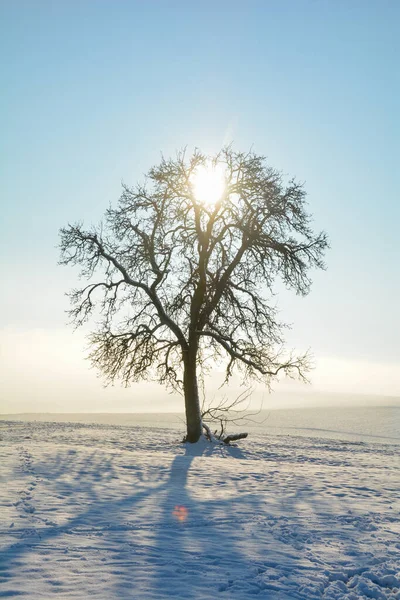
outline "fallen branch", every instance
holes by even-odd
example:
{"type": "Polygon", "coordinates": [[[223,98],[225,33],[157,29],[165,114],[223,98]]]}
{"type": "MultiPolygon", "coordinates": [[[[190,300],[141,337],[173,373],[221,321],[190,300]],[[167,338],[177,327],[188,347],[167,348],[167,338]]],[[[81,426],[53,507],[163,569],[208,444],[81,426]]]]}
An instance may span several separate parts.
{"type": "Polygon", "coordinates": [[[230,444],[230,442],[238,440],[247,438],[248,437],[248,433],[239,433],[237,434],[232,434],[225,437],[222,441],[226,444],[230,444]]]}
{"type": "Polygon", "coordinates": [[[205,437],[210,441],[218,441],[227,445],[234,441],[247,438],[249,433],[243,433],[233,434],[220,438],[222,437],[215,438],[207,424],[203,422],[202,424],[205,431],[205,437]]]}
{"type": "Polygon", "coordinates": [[[204,429],[206,432],[206,438],[210,441],[212,441],[212,434],[210,429],[206,423],[205,425],[204,421],[202,424],[204,429]]]}

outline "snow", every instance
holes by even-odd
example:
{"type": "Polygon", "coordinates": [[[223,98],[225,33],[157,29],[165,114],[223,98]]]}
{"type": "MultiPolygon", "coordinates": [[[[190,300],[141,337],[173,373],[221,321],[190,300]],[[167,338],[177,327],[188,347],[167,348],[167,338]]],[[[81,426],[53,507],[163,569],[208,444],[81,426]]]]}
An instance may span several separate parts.
{"type": "Polygon", "coordinates": [[[284,599],[400,599],[400,466],[398,445],[365,443],[294,436],[253,435],[233,448],[202,442],[195,445],[182,445],[181,432],[155,428],[61,423],[1,421],[0,426],[0,598],[31,598],[161,599],[261,598],[284,599]]]}

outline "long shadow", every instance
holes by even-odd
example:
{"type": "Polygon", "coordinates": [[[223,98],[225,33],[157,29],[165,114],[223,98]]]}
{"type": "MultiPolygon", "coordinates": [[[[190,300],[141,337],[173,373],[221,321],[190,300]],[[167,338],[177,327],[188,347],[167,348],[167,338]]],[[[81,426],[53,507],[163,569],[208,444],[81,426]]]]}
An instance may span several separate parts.
{"type": "MultiPolygon", "coordinates": [[[[270,536],[293,552],[304,553],[309,545],[310,529],[308,521],[294,518],[301,507],[306,505],[313,515],[313,522],[324,531],[327,513],[340,512],[340,498],[321,497],[315,481],[309,481],[300,473],[294,472],[296,494],[286,497],[285,517],[267,515],[259,485],[256,492],[243,492],[225,498],[211,487],[208,496],[204,493],[205,476],[202,464],[202,478],[196,463],[216,453],[225,460],[246,459],[246,454],[239,449],[200,444],[179,449],[167,471],[161,465],[154,468],[155,478],[145,482],[139,465],[117,465],[119,454],[96,451],[86,454],[87,461],[74,462],[80,451],[59,452],[47,462],[35,463],[35,471],[44,478],[47,473],[53,486],[51,491],[72,502],[76,496],[79,513],[67,519],[66,523],[48,525],[37,520],[37,534],[9,546],[0,558],[0,569],[4,585],[9,586],[0,596],[17,595],[18,590],[11,590],[13,573],[24,566],[24,556],[45,544],[49,545],[67,533],[88,536],[100,532],[103,540],[113,547],[113,555],[107,557],[103,567],[111,572],[105,597],[133,599],[150,592],[163,598],[167,585],[177,593],[176,598],[198,597],[210,583],[204,569],[205,564],[213,569],[212,582],[219,581],[219,590],[209,588],[210,597],[218,591],[239,597],[242,589],[245,595],[251,586],[255,594],[264,589],[259,582],[272,564],[268,556],[257,558],[257,552],[250,552],[241,528],[247,524],[240,519],[259,515],[259,527],[271,526],[270,536]],[[124,494],[119,487],[120,497],[107,497],[107,492],[113,490],[113,479],[122,479],[124,471],[120,469],[126,469],[132,478],[124,494]],[[140,567],[139,572],[147,572],[146,580],[138,582],[134,580],[133,562],[140,567]],[[153,511],[147,520],[145,509],[153,511]],[[287,524],[287,515],[294,515],[287,524]],[[72,472],[77,479],[69,478],[72,472]],[[237,572],[232,574],[232,564],[237,572]]],[[[358,540],[354,537],[351,550],[358,553],[358,540]]],[[[339,540],[341,535],[332,531],[332,535],[339,540]]],[[[107,555],[107,543],[102,548],[107,555]]]]}
{"type": "MultiPolygon", "coordinates": [[[[121,521],[128,512],[135,513],[142,504],[147,505],[150,496],[153,504],[159,504],[159,518],[148,530],[153,539],[153,544],[149,551],[158,558],[156,568],[152,574],[153,581],[148,581],[150,588],[162,590],[165,584],[163,574],[163,556],[167,556],[170,549],[171,529],[173,532],[172,539],[177,545],[176,551],[188,554],[183,546],[190,542],[191,534],[196,526],[206,527],[208,523],[205,506],[189,497],[186,487],[189,469],[195,456],[205,456],[221,450],[210,445],[199,452],[196,446],[187,448],[184,454],[179,454],[174,458],[167,479],[141,490],[130,491],[124,497],[116,499],[103,499],[99,483],[112,484],[112,479],[119,477],[111,457],[105,458],[104,453],[95,451],[86,456],[86,465],[79,462],[79,468],[73,471],[74,479],[62,479],[66,475],[70,476],[74,458],[80,451],[59,452],[47,462],[35,464],[35,472],[44,478],[48,475],[52,482],[57,481],[56,490],[52,490],[60,500],[73,501],[77,497],[77,514],[62,524],[48,523],[44,520],[34,516],[30,528],[25,520],[19,531],[14,532],[22,538],[4,549],[0,558],[0,571],[5,585],[12,585],[12,575],[23,566],[25,554],[45,545],[49,545],[61,536],[91,530],[103,530],[105,537],[118,532],[121,547],[134,549],[129,534],[136,529],[137,523],[131,528],[121,521]],[[191,510],[182,518],[185,510],[191,510]],[[82,504],[86,504],[86,508],[81,510],[82,504]]],[[[116,579],[115,588],[115,597],[129,597],[126,585],[116,579]]],[[[9,590],[10,596],[18,594],[18,590],[9,590]]],[[[0,595],[7,597],[7,589],[0,595]]],[[[133,588],[131,597],[135,599],[135,592],[133,588]]],[[[118,555],[114,555],[115,562],[118,562],[118,555]]]]}
{"type": "MultiPolygon", "coordinates": [[[[147,550],[147,558],[151,564],[156,560],[154,568],[149,565],[149,572],[146,584],[146,592],[163,598],[167,586],[174,591],[174,598],[183,598],[198,597],[194,588],[203,589],[208,585],[204,567],[211,559],[219,565],[222,557],[218,555],[218,548],[214,548],[214,555],[209,556],[212,549],[211,536],[218,536],[218,523],[215,519],[215,510],[226,515],[224,525],[229,519],[229,510],[232,504],[230,500],[195,499],[193,492],[196,486],[196,474],[192,474],[195,461],[215,454],[228,458],[247,458],[239,448],[227,448],[212,444],[192,446],[188,444],[185,448],[184,454],[179,453],[173,459],[166,481],[155,490],[153,497],[158,509],[158,519],[154,522],[150,535],[150,546],[147,550]],[[206,530],[206,535],[198,535],[206,530]]],[[[129,593],[124,581],[116,581],[113,597],[134,599],[145,590],[133,588],[129,593]]],[[[251,566],[241,551],[233,544],[229,546],[230,561],[247,569],[251,566]]],[[[218,542],[220,549],[224,546],[218,542]]],[[[227,554],[225,549],[222,555],[227,554]]],[[[220,592],[224,588],[223,583],[220,592]]]]}
{"type": "MultiPolygon", "coordinates": [[[[171,545],[174,549],[174,563],[165,562],[155,573],[150,586],[153,594],[162,596],[167,584],[175,591],[175,598],[200,597],[210,585],[209,576],[213,582],[218,581],[217,589],[209,588],[210,595],[226,591],[229,597],[229,588],[234,585],[235,577],[247,579],[246,585],[251,587],[256,566],[246,552],[245,546],[238,543],[241,538],[241,524],[237,517],[237,507],[250,502],[253,510],[258,512],[261,499],[254,495],[248,493],[222,499],[212,488],[208,498],[204,498],[204,464],[199,472],[196,468],[197,459],[203,459],[215,454],[227,460],[246,459],[246,454],[239,448],[214,445],[200,447],[187,445],[185,454],[176,456],[172,462],[169,478],[164,487],[161,518],[154,531],[154,552],[158,555],[168,555],[171,545]],[[204,572],[207,565],[213,574],[204,572]],[[203,486],[196,495],[196,489],[203,486]]],[[[260,590],[254,582],[253,594],[260,590]]]]}

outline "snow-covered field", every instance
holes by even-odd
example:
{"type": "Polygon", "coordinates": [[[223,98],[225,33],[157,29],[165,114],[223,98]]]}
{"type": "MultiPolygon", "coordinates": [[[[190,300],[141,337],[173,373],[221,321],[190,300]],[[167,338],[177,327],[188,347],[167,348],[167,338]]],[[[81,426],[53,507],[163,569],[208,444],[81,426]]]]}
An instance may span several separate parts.
{"type": "Polygon", "coordinates": [[[187,447],[179,443],[180,432],[156,428],[38,422],[24,423],[1,421],[0,426],[0,598],[49,598],[148,599],[163,598],[192,599],[232,598],[313,599],[400,599],[400,475],[399,446],[291,436],[253,435],[234,449],[205,443],[187,447]]]}

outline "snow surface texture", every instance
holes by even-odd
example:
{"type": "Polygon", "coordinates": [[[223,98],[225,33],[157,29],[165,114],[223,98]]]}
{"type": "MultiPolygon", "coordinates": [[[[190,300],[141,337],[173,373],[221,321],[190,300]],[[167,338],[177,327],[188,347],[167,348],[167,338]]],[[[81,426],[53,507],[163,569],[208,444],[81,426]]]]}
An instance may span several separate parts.
{"type": "Polygon", "coordinates": [[[157,429],[60,423],[32,423],[0,422],[0,598],[33,598],[164,599],[258,598],[287,599],[400,599],[399,446],[345,442],[290,436],[253,436],[236,448],[201,443],[194,446],[178,444],[180,433],[157,429]]]}

